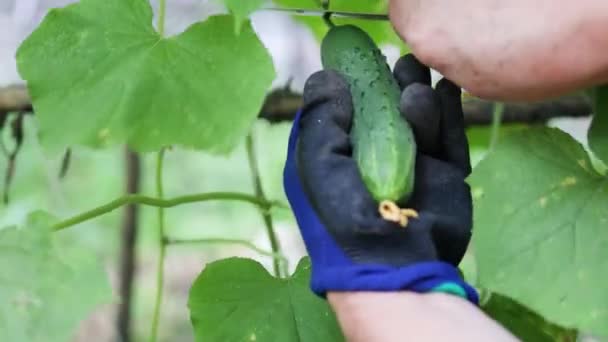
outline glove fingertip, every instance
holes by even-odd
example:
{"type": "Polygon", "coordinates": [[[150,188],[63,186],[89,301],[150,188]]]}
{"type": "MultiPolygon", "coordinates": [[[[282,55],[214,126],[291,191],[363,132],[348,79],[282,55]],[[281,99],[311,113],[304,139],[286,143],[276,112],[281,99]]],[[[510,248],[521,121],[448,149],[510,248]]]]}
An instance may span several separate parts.
{"type": "Polygon", "coordinates": [[[393,74],[399,85],[401,90],[413,83],[420,83],[428,85],[431,85],[431,76],[430,69],[424,65],[412,54],[406,54],[397,61],[394,68],[393,74]]]}
{"type": "Polygon", "coordinates": [[[349,130],[352,118],[353,108],[352,99],[349,86],[347,82],[338,72],[331,70],[322,70],[313,74],[308,78],[304,87],[303,100],[304,103],[302,119],[303,125],[307,121],[313,120],[319,122],[332,121],[339,125],[345,131],[349,130]]]}
{"type": "Polygon", "coordinates": [[[439,149],[440,144],[439,135],[441,115],[441,108],[439,98],[435,93],[431,86],[418,83],[414,83],[405,88],[400,99],[400,110],[402,114],[412,127],[417,142],[421,151],[432,155],[436,153],[439,149]]]}
{"type": "Polygon", "coordinates": [[[450,80],[446,78],[443,78],[437,82],[436,87],[437,92],[441,95],[454,96],[458,96],[458,99],[460,99],[461,92],[461,88],[459,87],[450,80]]]}

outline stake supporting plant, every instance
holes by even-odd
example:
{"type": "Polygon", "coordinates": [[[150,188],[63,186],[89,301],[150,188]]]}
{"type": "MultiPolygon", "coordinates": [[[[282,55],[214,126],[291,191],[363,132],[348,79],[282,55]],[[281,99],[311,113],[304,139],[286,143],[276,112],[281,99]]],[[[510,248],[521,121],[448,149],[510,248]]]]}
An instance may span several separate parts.
{"type": "MultiPolygon", "coordinates": [[[[254,142],[253,129],[246,139],[246,148],[254,187],[255,195],[261,202],[267,202],[267,199],[263,190],[257,162],[257,158],[255,150],[254,142]]],[[[275,231],[272,216],[269,210],[260,209],[260,213],[264,222],[273,254],[282,255],[279,241],[275,231]]],[[[287,276],[288,272],[286,263],[279,260],[287,260],[284,258],[273,258],[273,269],[276,276],[280,277],[287,276]]]]}

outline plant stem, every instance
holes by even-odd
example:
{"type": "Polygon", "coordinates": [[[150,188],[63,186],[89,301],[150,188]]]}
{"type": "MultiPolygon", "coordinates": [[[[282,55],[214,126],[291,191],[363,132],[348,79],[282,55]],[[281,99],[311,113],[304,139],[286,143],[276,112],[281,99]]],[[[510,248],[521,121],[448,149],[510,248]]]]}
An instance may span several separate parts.
{"type": "Polygon", "coordinates": [[[158,25],[158,31],[160,36],[163,37],[165,32],[165,22],[166,4],[166,0],[160,0],[159,7],[159,13],[157,27],[158,25]]]}
{"type": "Polygon", "coordinates": [[[489,150],[492,150],[496,145],[498,141],[500,131],[500,127],[502,122],[502,118],[504,111],[504,103],[500,102],[495,102],[494,104],[492,120],[491,133],[491,138],[489,146],[489,150]]]}
{"type": "MultiPolygon", "coordinates": [[[[160,318],[160,314],[162,303],[164,279],[164,265],[165,251],[166,247],[164,225],[165,225],[164,212],[164,208],[160,207],[158,209],[158,221],[159,227],[158,234],[159,252],[157,268],[156,291],[156,296],[151,329],[150,342],[156,342],[157,340],[158,330],[160,318]]],[[[163,191],[162,177],[164,154],[164,149],[161,149],[158,153],[157,157],[156,178],[156,189],[157,195],[161,200],[164,196],[163,191]]]]}
{"type": "Polygon", "coordinates": [[[329,11],[330,1],[331,0],[322,0],[321,3],[322,8],[325,12],[322,17],[328,29],[335,27],[335,26],[331,19],[332,14],[333,13],[329,11]]]}
{"type": "Polygon", "coordinates": [[[285,207],[284,204],[277,202],[266,202],[250,194],[231,192],[211,192],[181,196],[170,199],[162,199],[136,194],[128,194],[123,196],[108,203],[55,224],[52,228],[56,231],[65,229],[78,224],[110,212],[124,205],[131,204],[138,204],[164,208],[168,208],[184,204],[220,200],[225,200],[245,202],[253,204],[267,211],[271,207],[285,207]]]}
{"type": "Polygon", "coordinates": [[[267,251],[257,246],[251,242],[247,240],[239,239],[217,238],[203,238],[199,239],[167,239],[166,242],[167,245],[199,244],[231,244],[240,245],[244,247],[248,248],[258,253],[258,254],[278,259],[282,262],[287,263],[285,256],[280,253],[275,253],[271,251],[267,251]]]}
{"type": "Polygon", "coordinates": [[[294,15],[309,16],[317,16],[321,17],[325,16],[329,16],[337,18],[346,18],[368,20],[388,21],[389,19],[388,14],[376,13],[353,12],[343,11],[339,11],[316,9],[294,8],[266,7],[258,10],[263,11],[286,12],[294,15]]]}
{"type": "MultiPolygon", "coordinates": [[[[246,137],[246,146],[249,164],[256,197],[265,203],[267,200],[263,190],[259,173],[253,138],[253,131],[246,137]]],[[[265,225],[267,234],[271,245],[272,252],[276,254],[282,254],[278,238],[275,232],[272,217],[270,211],[262,208],[260,212],[265,225]]],[[[287,265],[283,263],[283,268],[281,268],[281,264],[276,257],[273,261],[274,272],[277,277],[282,277],[283,275],[287,276],[287,265]]]]}

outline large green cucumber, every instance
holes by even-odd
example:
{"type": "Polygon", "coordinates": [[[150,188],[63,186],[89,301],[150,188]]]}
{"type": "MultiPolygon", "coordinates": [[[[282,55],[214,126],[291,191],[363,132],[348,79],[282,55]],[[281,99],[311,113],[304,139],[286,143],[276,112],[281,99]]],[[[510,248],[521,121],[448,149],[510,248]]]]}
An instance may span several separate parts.
{"type": "Polygon", "coordinates": [[[397,203],[403,203],[413,191],[415,166],[416,144],[412,129],[406,120],[402,117],[399,109],[400,89],[387,63],[386,58],[366,32],[353,25],[333,26],[322,41],[321,52],[323,68],[338,71],[349,83],[354,109],[354,113],[351,131],[351,140],[353,148],[353,157],[356,161],[364,183],[376,201],[391,201],[397,203]]]}

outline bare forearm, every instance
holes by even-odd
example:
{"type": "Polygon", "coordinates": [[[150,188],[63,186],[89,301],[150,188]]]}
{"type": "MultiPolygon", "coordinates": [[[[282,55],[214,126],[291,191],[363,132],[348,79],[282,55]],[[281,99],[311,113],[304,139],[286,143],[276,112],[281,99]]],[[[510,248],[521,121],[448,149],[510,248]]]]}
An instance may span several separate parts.
{"type": "Polygon", "coordinates": [[[419,59],[477,96],[506,100],[529,100],[545,98],[608,81],[608,61],[605,57],[605,52],[608,47],[608,3],[604,0],[560,1],[548,0],[521,0],[499,1],[477,0],[449,1],[427,0],[391,0],[390,16],[394,27],[410,46],[419,59]]]}
{"type": "Polygon", "coordinates": [[[518,340],[501,326],[489,318],[480,310],[468,302],[455,296],[437,293],[433,294],[419,294],[408,292],[383,293],[375,292],[334,292],[328,294],[328,299],[337,316],[345,336],[349,342],[358,342],[379,341],[388,342],[409,340],[422,342],[427,341],[440,341],[444,340],[473,342],[478,341],[512,342],[518,340]]]}

